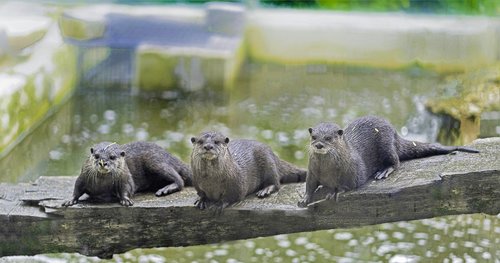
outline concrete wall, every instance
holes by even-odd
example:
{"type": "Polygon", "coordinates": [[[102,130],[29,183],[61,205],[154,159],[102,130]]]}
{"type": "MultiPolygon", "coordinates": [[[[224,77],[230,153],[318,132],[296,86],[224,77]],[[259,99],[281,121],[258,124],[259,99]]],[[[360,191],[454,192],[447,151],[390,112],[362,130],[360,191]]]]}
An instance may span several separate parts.
{"type": "Polygon", "coordinates": [[[355,65],[388,68],[401,68],[415,63],[440,72],[459,71],[491,65],[497,61],[500,45],[499,20],[495,18],[455,16],[437,16],[406,14],[368,13],[344,13],[320,11],[294,10],[273,10],[257,9],[248,13],[247,37],[249,57],[255,60],[285,64],[303,64],[318,63],[355,65]]]}
{"type": "Polygon", "coordinates": [[[43,7],[30,4],[8,2],[0,6],[0,33],[0,60],[0,157],[4,155],[20,140],[42,121],[46,118],[71,95],[75,85],[76,74],[75,73],[76,61],[73,49],[63,42],[55,20],[51,18],[43,7]]]}
{"type": "Polygon", "coordinates": [[[498,18],[451,16],[435,16],[404,14],[364,13],[343,13],[322,11],[282,9],[248,9],[234,4],[210,3],[202,7],[174,6],[151,7],[145,6],[96,5],[66,9],[58,21],[54,20],[55,15],[48,12],[45,7],[32,3],[7,2],[0,5],[0,125],[0,155],[32,129],[72,94],[77,78],[75,68],[77,63],[73,47],[64,43],[63,39],[71,44],[106,48],[115,45],[129,43],[135,52],[133,71],[130,78],[133,86],[139,90],[155,91],[179,88],[192,91],[204,88],[227,89],[232,87],[244,60],[282,64],[341,64],[396,69],[418,64],[439,72],[465,71],[489,66],[497,63],[500,55],[500,23],[498,18]],[[152,20],[157,28],[171,28],[170,34],[159,30],[156,34],[142,34],[140,26],[134,31],[127,31],[116,21],[131,21],[142,24],[147,30],[152,20]],[[136,41],[120,42],[120,35],[136,41]]]}

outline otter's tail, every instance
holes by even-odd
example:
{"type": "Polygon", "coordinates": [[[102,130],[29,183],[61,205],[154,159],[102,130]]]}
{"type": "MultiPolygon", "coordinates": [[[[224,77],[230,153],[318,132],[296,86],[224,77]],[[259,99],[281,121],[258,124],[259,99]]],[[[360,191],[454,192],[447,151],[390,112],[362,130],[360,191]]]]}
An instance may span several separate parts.
{"type": "Polygon", "coordinates": [[[410,141],[400,138],[399,137],[396,143],[396,147],[399,158],[401,161],[437,155],[447,154],[455,151],[459,151],[471,153],[479,153],[479,151],[473,148],[461,146],[444,146],[440,144],[436,143],[433,144],[410,141]]]}
{"type": "Polygon", "coordinates": [[[282,160],[278,160],[278,171],[280,178],[280,183],[288,183],[305,182],[307,171],[303,169],[301,169],[287,162],[282,160]]]}

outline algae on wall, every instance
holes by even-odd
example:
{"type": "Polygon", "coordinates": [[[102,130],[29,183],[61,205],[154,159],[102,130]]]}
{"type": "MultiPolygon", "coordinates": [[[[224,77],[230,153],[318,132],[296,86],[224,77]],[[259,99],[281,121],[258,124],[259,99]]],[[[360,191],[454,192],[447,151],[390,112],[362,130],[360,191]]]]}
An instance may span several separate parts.
{"type": "Polygon", "coordinates": [[[76,59],[74,49],[63,43],[57,25],[53,24],[43,39],[34,44],[31,48],[29,56],[23,60],[3,69],[0,78],[1,82],[7,83],[1,91],[0,104],[0,133],[4,135],[0,141],[0,156],[6,155],[11,148],[46,118],[72,94],[76,83],[76,59]]]}
{"type": "Polygon", "coordinates": [[[448,117],[439,135],[439,140],[445,142],[453,144],[466,144],[479,137],[481,121],[481,115],[486,112],[500,111],[500,64],[484,69],[466,73],[459,75],[452,75],[448,77],[444,85],[443,91],[443,95],[427,102],[427,108],[434,113],[444,115],[448,117]]]}

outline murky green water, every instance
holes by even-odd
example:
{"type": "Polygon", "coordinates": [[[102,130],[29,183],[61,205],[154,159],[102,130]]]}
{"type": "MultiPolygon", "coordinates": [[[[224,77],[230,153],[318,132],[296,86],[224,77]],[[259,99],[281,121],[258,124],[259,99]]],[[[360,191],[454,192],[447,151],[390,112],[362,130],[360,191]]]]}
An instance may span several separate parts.
{"type": "Polygon", "coordinates": [[[185,161],[189,161],[191,148],[190,137],[206,130],[220,130],[232,138],[253,138],[267,143],[283,158],[302,166],[306,166],[307,160],[305,149],[308,142],[307,128],[321,121],[333,121],[342,125],[359,116],[370,114],[382,116],[390,120],[403,135],[422,141],[434,141],[440,124],[440,119],[427,113],[424,108],[426,98],[434,96],[439,92],[439,76],[418,69],[394,72],[369,69],[330,67],[323,66],[291,67],[252,64],[246,66],[244,72],[233,90],[226,92],[204,92],[188,95],[170,91],[159,94],[142,94],[133,97],[127,90],[82,89],[52,117],[27,138],[8,156],[0,161],[0,168],[7,172],[0,176],[0,181],[14,182],[34,180],[40,176],[61,175],[78,175],[82,162],[92,144],[102,141],[125,143],[136,140],[147,140],[157,142],[185,161]]]}
{"type": "MultiPolygon", "coordinates": [[[[151,95],[131,96],[128,90],[80,90],[75,96],[0,162],[0,170],[5,171],[0,177],[1,182],[24,182],[34,180],[40,176],[61,175],[76,176],[91,144],[104,140],[123,143],[135,140],[155,141],[187,162],[191,150],[190,137],[206,129],[220,130],[233,138],[253,138],[267,143],[283,158],[305,168],[307,163],[306,148],[308,137],[307,128],[321,121],[334,121],[342,125],[359,116],[373,114],[388,118],[403,135],[421,141],[434,141],[441,121],[424,110],[425,99],[441,93],[441,76],[416,69],[391,72],[369,69],[318,66],[294,67],[249,64],[245,66],[245,70],[234,89],[225,93],[209,92],[188,95],[172,91],[151,95]]],[[[180,248],[139,249],[113,257],[114,262],[356,262],[500,262],[500,219],[494,216],[476,215],[462,215],[341,230],[332,230],[276,236],[211,245],[180,248]]],[[[75,254],[40,255],[29,259],[44,262],[74,261],[83,262],[99,260],[75,254]]]]}

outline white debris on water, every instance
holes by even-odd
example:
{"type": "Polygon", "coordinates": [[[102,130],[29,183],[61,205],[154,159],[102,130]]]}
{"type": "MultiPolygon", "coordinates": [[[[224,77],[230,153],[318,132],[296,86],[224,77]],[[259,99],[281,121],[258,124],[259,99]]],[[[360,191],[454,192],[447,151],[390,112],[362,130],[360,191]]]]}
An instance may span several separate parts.
{"type": "Polygon", "coordinates": [[[337,240],[348,240],[352,239],[353,235],[351,233],[347,232],[339,232],[334,235],[334,238],[337,240]]]}

